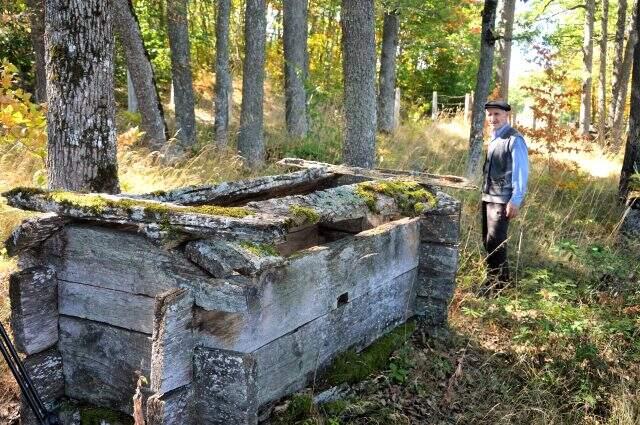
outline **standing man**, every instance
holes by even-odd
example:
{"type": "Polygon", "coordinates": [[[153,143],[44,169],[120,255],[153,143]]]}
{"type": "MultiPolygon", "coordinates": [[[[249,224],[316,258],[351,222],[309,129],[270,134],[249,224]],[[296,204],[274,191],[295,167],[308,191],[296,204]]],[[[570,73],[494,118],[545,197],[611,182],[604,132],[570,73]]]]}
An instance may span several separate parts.
{"type": "Polygon", "coordinates": [[[482,198],[482,220],[483,242],[487,255],[486,260],[488,277],[485,289],[489,290],[504,288],[509,282],[509,270],[507,258],[507,233],[510,220],[517,216],[526,192],[528,176],[528,152],[523,136],[508,124],[509,115],[511,108],[509,104],[501,100],[496,100],[485,103],[486,118],[491,134],[491,139],[488,145],[483,171],[482,198]]]}

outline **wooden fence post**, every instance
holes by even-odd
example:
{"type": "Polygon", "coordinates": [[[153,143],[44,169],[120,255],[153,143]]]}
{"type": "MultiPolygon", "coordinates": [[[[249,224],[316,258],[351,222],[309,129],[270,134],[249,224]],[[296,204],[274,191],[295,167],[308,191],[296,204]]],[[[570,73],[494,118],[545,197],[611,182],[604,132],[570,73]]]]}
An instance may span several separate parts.
{"type": "Polygon", "coordinates": [[[393,127],[394,131],[399,127],[400,123],[400,110],[401,96],[401,92],[399,87],[396,87],[395,91],[394,106],[394,114],[393,127]]]}
{"type": "Polygon", "coordinates": [[[471,113],[471,104],[472,106],[471,99],[471,94],[469,93],[465,93],[464,115],[464,121],[465,125],[470,123],[471,113]]]}
{"type": "Polygon", "coordinates": [[[433,91],[432,100],[432,120],[436,120],[438,115],[438,96],[436,91],[433,91]]]}

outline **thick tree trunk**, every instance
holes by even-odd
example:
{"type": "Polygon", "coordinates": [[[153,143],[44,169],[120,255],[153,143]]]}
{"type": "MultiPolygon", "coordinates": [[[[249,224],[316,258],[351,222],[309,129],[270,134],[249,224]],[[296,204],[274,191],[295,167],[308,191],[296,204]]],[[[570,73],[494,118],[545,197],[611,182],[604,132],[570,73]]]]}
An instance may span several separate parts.
{"type": "Polygon", "coordinates": [[[342,32],[344,90],[345,136],[343,144],[343,162],[350,165],[368,168],[372,168],[375,164],[376,110],[376,95],[375,84],[376,64],[375,41],[375,17],[374,0],[342,0],[341,18],[342,32]]]}
{"type": "Polygon", "coordinates": [[[35,55],[35,60],[34,67],[36,84],[34,93],[36,102],[46,102],[46,81],[45,58],[45,43],[44,39],[45,27],[45,5],[44,0],[28,0],[30,23],[30,36],[32,45],[35,55]]]}
{"type": "Polygon", "coordinates": [[[498,65],[496,75],[496,85],[499,91],[499,97],[508,102],[511,53],[512,46],[513,28],[516,0],[504,0],[503,8],[501,13],[500,26],[504,37],[498,43],[498,65]]]}
{"type": "Polygon", "coordinates": [[[187,149],[195,144],[195,124],[194,99],[190,61],[190,45],[189,41],[187,0],[168,0],[167,7],[167,25],[169,42],[171,53],[172,79],[174,90],[175,111],[177,136],[181,149],[187,149]]]}
{"type": "Polygon", "coordinates": [[[624,49],[624,45],[626,24],[627,0],[618,0],[618,13],[617,17],[614,50],[614,55],[612,63],[612,76],[611,85],[612,89],[609,107],[608,123],[609,127],[613,127],[613,119],[620,86],[620,79],[622,68],[624,49]]]}
{"type": "Polygon", "coordinates": [[[583,67],[581,100],[579,124],[579,131],[582,136],[588,136],[591,123],[591,103],[592,81],[593,49],[594,12],[595,10],[595,0],[586,0],[585,7],[585,17],[583,43],[583,67]]]}
{"type": "Polygon", "coordinates": [[[601,24],[600,52],[599,81],[598,117],[598,137],[601,144],[603,144],[605,140],[606,124],[606,94],[607,90],[606,81],[607,47],[608,29],[608,14],[609,4],[608,0],[602,0],[602,6],[603,10],[601,24]]]}
{"type": "Polygon", "coordinates": [[[286,109],[286,121],[288,133],[293,136],[300,137],[306,136],[309,126],[306,106],[307,100],[306,96],[305,83],[308,76],[308,60],[307,43],[308,33],[307,26],[308,0],[284,1],[284,62],[286,109]]]}
{"type": "Polygon", "coordinates": [[[119,189],[117,172],[114,85],[114,46],[111,9],[108,0],[46,0],[46,26],[45,34],[48,110],[47,114],[48,136],[48,152],[47,163],[49,188],[79,191],[117,193],[119,189]]]}
{"type": "Polygon", "coordinates": [[[144,141],[153,149],[160,149],[165,143],[168,137],[168,132],[165,124],[163,111],[156,87],[153,69],[148,54],[144,45],[138,21],[131,0],[112,0],[113,10],[114,27],[119,40],[123,48],[136,99],[141,116],[141,126],[145,134],[144,141]]]}
{"type": "Polygon", "coordinates": [[[399,22],[399,17],[396,11],[384,13],[381,56],[380,65],[379,83],[378,104],[378,130],[385,133],[392,133],[396,127],[394,111],[395,103],[396,63],[396,53],[398,44],[399,22]]]}
{"type": "Polygon", "coordinates": [[[627,94],[631,71],[635,46],[638,40],[638,30],[637,26],[638,18],[638,0],[634,0],[632,14],[629,27],[628,39],[624,51],[620,74],[618,95],[615,100],[613,121],[612,128],[612,142],[615,147],[619,147],[621,144],[622,135],[624,127],[624,115],[627,98],[627,94]]]}
{"type": "Polygon", "coordinates": [[[253,167],[259,166],[264,162],[265,154],[263,127],[263,109],[265,61],[266,25],[266,5],[265,0],[246,0],[245,23],[245,55],[243,67],[243,76],[242,99],[240,123],[240,130],[238,140],[238,150],[248,166],[253,167]]]}
{"type": "Polygon", "coordinates": [[[231,0],[219,0],[216,21],[216,58],[215,71],[216,75],[215,88],[215,141],[218,146],[224,146],[227,144],[229,123],[230,119],[230,101],[232,90],[232,80],[229,62],[229,28],[231,0]]]}
{"type": "MultiPolygon", "coordinates": [[[[633,56],[633,71],[631,89],[629,127],[619,185],[619,196],[621,201],[625,201],[629,191],[629,177],[640,170],[640,43],[635,44],[633,56]]],[[[639,31],[640,22],[636,21],[635,31],[639,31]]]]}
{"type": "Polygon", "coordinates": [[[497,0],[485,0],[482,16],[482,25],[480,53],[480,58],[477,76],[475,93],[473,101],[473,106],[471,127],[469,143],[469,155],[467,165],[467,178],[474,179],[480,170],[479,166],[482,152],[483,140],[483,130],[485,118],[484,104],[486,103],[488,96],[493,64],[495,40],[494,37],[494,31],[496,15],[497,0]]]}

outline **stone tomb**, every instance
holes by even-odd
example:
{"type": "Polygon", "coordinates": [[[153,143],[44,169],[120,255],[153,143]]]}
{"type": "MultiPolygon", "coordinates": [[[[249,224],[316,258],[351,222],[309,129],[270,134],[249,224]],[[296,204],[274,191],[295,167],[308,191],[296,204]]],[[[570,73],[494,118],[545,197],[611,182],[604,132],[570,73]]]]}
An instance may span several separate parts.
{"type": "Polygon", "coordinates": [[[434,187],[393,180],[367,181],[330,172],[325,168],[312,168],[287,174],[144,195],[116,196],[43,191],[19,188],[3,194],[13,206],[47,213],[20,225],[5,244],[10,255],[19,255],[19,271],[10,276],[11,321],[15,342],[47,405],[56,407],[65,397],[133,415],[133,398],[140,375],[149,379],[143,409],[147,424],[255,424],[261,409],[303,387],[341,351],[363,348],[415,314],[432,326],[445,323],[448,303],[452,297],[458,252],[459,202],[434,187]]]}

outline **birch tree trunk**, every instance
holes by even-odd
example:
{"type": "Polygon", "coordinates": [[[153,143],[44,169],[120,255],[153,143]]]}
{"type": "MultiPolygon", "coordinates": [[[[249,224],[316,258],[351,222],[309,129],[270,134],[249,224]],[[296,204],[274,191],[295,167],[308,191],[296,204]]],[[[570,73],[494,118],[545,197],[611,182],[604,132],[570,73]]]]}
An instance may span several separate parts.
{"type": "Polygon", "coordinates": [[[180,143],[180,149],[186,150],[195,144],[195,118],[194,105],[195,107],[190,60],[190,48],[188,26],[188,0],[167,0],[167,27],[171,56],[172,80],[174,91],[175,111],[177,138],[180,143]]]}
{"type": "Polygon", "coordinates": [[[589,136],[589,132],[591,123],[591,103],[592,81],[593,49],[594,12],[595,10],[595,0],[586,0],[585,7],[585,18],[583,44],[583,66],[581,102],[580,108],[579,129],[580,134],[585,137],[589,136]]]}
{"type": "Polygon", "coordinates": [[[114,84],[114,45],[111,9],[108,0],[46,0],[45,42],[48,109],[47,113],[48,141],[47,172],[49,188],[78,191],[119,193],[116,151],[114,84]]]}
{"type": "Polygon", "coordinates": [[[607,93],[606,80],[607,49],[608,27],[608,14],[609,4],[608,0],[602,0],[602,7],[601,34],[599,48],[600,46],[599,87],[598,112],[598,137],[601,144],[604,144],[606,128],[606,91],[607,93]]]}
{"type": "Polygon", "coordinates": [[[613,118],[615,114],[615,109],[620,87],[620,79],[623,60],[626,23],[626,14],[628,5],[627,0],[618,0],[618,13],[617,17],[614,50],[614,55],[612,63],[612,77],[611,84],[612,90],[609,108],[608,123],[609,127],[613,127],[613,118]]]}
{"type": "Polygon", "coordinates": [[[343,58],[344,93],[345,133],[343,145],[343,162],[349,165],[367,168],[372,168],[375,164],[376,110],[376,96],[375,83],[376,65],[375,42],[375,19],[374,0],[342,0],[341,18],[343,58]]]}
{"type": "Polygon", "coordinates": [[[228,130],[230,118],[229,114],[232,89],[232,81],[229,62],[229,28],[231,0],[219,0],[216,21],[216,58],[215,71],[216,75],[215,88],[215,121],[214,125],[215,133],[215,141],[218,146],[226,146],[228,138],[228,130]]]}
{"type": "Polygon", "coordinates": [[[619,83],[619,90],[618,95],[615,101],[612,131],[612,142],[614,147],[619,147],[621,144],[622,135],[624,128],[624,115],[627,98],[627,94],[631,71],[633,60],[633,55],[635,46],[638,40],[638,30],[637,26],[638,16],[638,0],[634,0],[630,23],[627,42],[625,46],[621,68],[619,83]]]}
{"type": "Polygon", "coordinates": [[[308,75],[308,60],[307,43],[308,33],[307,26],[308,0],[284,1],[284,14],[283,18],[284,34],[284,62],[286,109],[286,118],[287,130],[290,135],[298,137],[306,136],[309,126],[307,112],[307,102],[305,85],[308,75]]]}
{"type": "Polygon", "coordinates": [[[144,140],[147,145],[155,150],[160,149],[165,143],[168,138],[168,131],[165,124],[163,109],[157,90],[153,69],[146,49],[144,45],[138,21],[131,0],[112,0],[112,6],[115,31],[123,48],[127,64],[141,116],[141,127],[145,133],[144,140]]]}
{"type": "Polygon", "coordinates": [[[485,118],[484,104],[486,103],[488,96],[493,64],[495,40],[493,36],[496,16],[497,0],[485,0],[482,16],[482,25],[480,53],[480,57],[473,103],[472,118],[469,143],[469,155],[467,165],[467,178],[474,179],[477,175],[480,169],[479,165],[482,152],[483,140],[483,130],[485,118]]]}
{"type": "MultiPolygon", "coordinates": [[[[636,43],[634,47],[633,60],[633,71],[631,89],[629,127],[619,185],[619,196],[621,201],[625,201],[629,191],[629,179],[632,174],[640,171],[640,43],[636,43]]],[[[639,23],[636,19],[635,32],[639,31],[639,23]]]]}
{"type": "Polygon", "coordinates": [[[40,103],[47,101],[46,92],[45,48],[44,40],[45,26],[45,7],[44,0],[28,0],[27,3],[29,8],[30,28],[30,36],[32,45],[35,55],[34,69],[36,86],[35,87],[35,100],[40,103]]]}
{"type": "Polygon", "coordinates": [[[244,33],[245,37],[245,55],[243,67],[243,76],[242,99],[240,123],[240,131],[238,139],[238,150],[248,166],[253,168],[263,164],[265,157],[265,152],[263,128],[263,109],[265,61],[266,25],[266,5],[265,0],[246,0],[245,21],[244,33]]]}
{"type": "Polygon", "coordinates": [[[395,106],[396,63],[396,53],[398,44],[399,22],[399,17],[396,10],[384,13],[382,42],[380,66],[378,102],[378,130],[385,133],[392,133],[396,127],[394,110],[395,106]]]}
{"type": "Polygon", "coordinates": [[[501,13],[500,26],[502,30],[504,38],[498,41],[498,65],[496,75],[496,85],[499,91],[499,97],[508,102],[509,89],[510,66],[514,20],[516,0],[504,0],[503,8],[501,13]]]}

